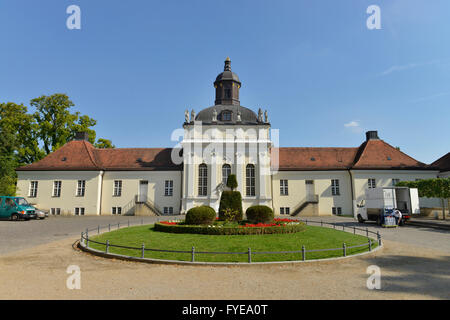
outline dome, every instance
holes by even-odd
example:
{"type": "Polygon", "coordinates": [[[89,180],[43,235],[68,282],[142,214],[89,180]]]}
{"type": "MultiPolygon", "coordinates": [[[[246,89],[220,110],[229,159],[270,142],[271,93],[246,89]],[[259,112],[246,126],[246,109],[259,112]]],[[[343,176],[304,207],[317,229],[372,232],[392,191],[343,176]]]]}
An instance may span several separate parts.
{"type": "Polygon", "coordinates": [[[237,74],[231,71],[225,71],[221,73],[216,77],[216,82],[222,81],[225,80],[230,80],[235,81],[240,83],[240,82],[239,78],[237,74]]]}
{"type": "Polygon", "coordinates": [[[208,108],[204,109],[198,113],[195,119],[197,121],[202,121],[203,124],[225,124],[223,125],[231,124],[259,124],[257,115],[251,110],[247,108],[242,106],[232,105],[215,105],[208,108]],[[240,113],[240,121],[238,121],[238,113],[240,113]],[[217,121],[213,121],[213,118],[217,117],[217,121]],[[216,111],[217,115],[215,115],[214,109],[216,111]]]}
{"type": "Polygon", "coordinates": [[[216,85],[218,82],[225,81],[229,80],[237,82],[240,84],[241,84],[239,78],[236,73],[232,72],[231,67],[231,60],[228,56],[225,61],[224,71],[217,76],[215,82],[216,85]]]}

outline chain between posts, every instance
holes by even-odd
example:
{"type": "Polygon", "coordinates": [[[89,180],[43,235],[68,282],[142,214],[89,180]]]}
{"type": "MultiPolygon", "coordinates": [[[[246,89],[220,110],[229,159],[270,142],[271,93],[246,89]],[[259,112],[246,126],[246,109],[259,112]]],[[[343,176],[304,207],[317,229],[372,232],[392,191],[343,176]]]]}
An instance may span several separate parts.
{"type": "MultiPolygon", "coordinates": [[[[302,245],[301,250],[295,251],[284,251],[262,252],[252,252],[251,248],[248,248],[247,252],[197,252],[200,254],[248,254],[248,263],[252,263],[252,255],[257,254],[278,254],[297,253],[301,253],[303,261],[306,261],[306,252],[327,251],[342,250],[343,255],[345,258],[348,254],[348,249],[366,246],[368,247],[368,251],[371,252],[373,248],[373,244],[372,239],[368,237],[369,233],[376,234],[376,242],[380,247],[382,244],[381,236],[379,231],[375,232],[367,230],[369,228],[360,229],[353,226],[353,233],[356,234],[356,230],[365,232],[368,240],[366,244],[355,245],[350,247],[345,243],[343,243],[341,248],[319,249],[306,250],[306,246],[302,245]]],[[[140,249],[136,248],[117,245],[111,245],[109,239],[104,243],[95,241],[89,239],[89,231],[97,231],[98,235],[100,232],[100,228],[105,228],[99,225],[97,227],[90,230],[87,228],[85,232],[81,232],[81,238],[80,243],[89,248],[90,242],[96,244],[104,245],[106,253],[109,253],[111,247],[130,249],[140,249]]],[[[191,253],[191,261],[195,262],[195,257],[196,251],[194,246],[191,251],[175,250],[151,249],[146,249],[144,242],[141,248],[141,258],[145,258],[145,251],[166,252],[191,253]]],[[[311,223],[318,223],[322,226],[326,224],[331,225],[336,229],[337,223],[325,223],[322,221],[308,221],[311,223]]],[[[110,231],[112,225],[108,223],[108,230],[110,231]]],[[[129,227],[131,224],[129,220],[126,223],[129,227]]],[[[118,230],[120,227],[120,221],[118,224],[118,230]]],[[[343,231],[345,231],[345,225],[343,225],[343,231]]],[[[143,219],[141,219],[141,223],[143,223],[143,219]]]]}

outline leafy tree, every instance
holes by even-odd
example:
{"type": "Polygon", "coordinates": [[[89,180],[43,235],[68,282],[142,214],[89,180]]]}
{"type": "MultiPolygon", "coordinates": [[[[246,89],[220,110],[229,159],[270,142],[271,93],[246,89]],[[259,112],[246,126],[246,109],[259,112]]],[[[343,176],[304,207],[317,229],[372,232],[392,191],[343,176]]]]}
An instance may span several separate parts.
{"type": "Polygon", "coordinates": [[[10,102],[8,103],[0,104],[0,125],[3,135],[7,134],[11,134],[10,143],[11,148],[9,152],[13,152],[19,164],[27,164],[41,159],[44,155],[38,144],[37,135],[37,124],[34,119],[33,116],[27,113],[27,107],[23,105],[19,105],[10,102]]]}
{"type": "Polygon", "coordinates": [[[236,180],[236,175],[232,174],[228,176],[227,181],[227,187],[228,187],[233,191],[238,187],[237,178],[236,180]]]}
{"type": "Polygon", "coordinates": [[[19,166],[39,160],[45,155],[39,147],[36,137],[37,130],[37,126],[32,115],[28,114],[26,106],[9,102],[7,103],[0,103],[0,194],[5,195],[14,195],[16,190],[16,184],[17,176],[15,170],[19,166]]]}
{"type": "Polygon", "coordinates": [[[397,184],[397,186],[404,186],[412,188],[417,188],[419,192],[419,197],[436,198],[440,198],[442,204],[443,218],[445,221],[445,199],[450,200],[450,178],[434,178],[432,179],[426,179],[415,181],[402,181],[397,184]]]}
{"type": "Polygon", "coordinates": [[[29,102],[36,110],[34,114],[29,114],[27,107],[22,104],[19,105],[11,102],[5,103],[0,103],[0,194],[15,195],[17,177],[15,169],[20,166],[38,161],[48,154],[56,150],[66,143],[74,138],[77,132],[87,132],[89,141],[99,148],[114,148],[110,140],[100,138],[96,142],[96,132],[92,128],[97,124],[95,120],[86,115],[82,115],[78,112],[71,113],[70,108],[74,106],[73,102],[64,94],[54,94],[50,96],[44,95],[29,102]]]}
{"type": "Polygon", "coordinates": [[[14,170],[18,165],[17,159],[15,159],[13,151],[15,142],[14,136],[9,132],[5,131],[0,125],[0,195],[14,195],[16,190],[16,180],[17,178],[14,170]]]}
{"type": "Polygon", "coordinates": [[[70,110],[74,105],[67,95],[58,93],[50,96],[43,95],[30,101],[31,106],[35,107],[36,111],[33,115],[38,125],[39,130],[37,135],[42,142],[45,153],[48,154],[56,150],[66,143],[74,138],[77,132],[88,132],[88,141],[94,144],[96,136],[96,131],[90,128],[96,125],[96,121],[85,114],[81,116],[79,112],[71,113],[70,110]]]}
{"type": "Polygon", "coordinates": [[[105,149],[111,148],[115,148],[115,147],[111,142],[111,140],[104,139],[100,137],[94,145],[96,148],[105,149]]]}

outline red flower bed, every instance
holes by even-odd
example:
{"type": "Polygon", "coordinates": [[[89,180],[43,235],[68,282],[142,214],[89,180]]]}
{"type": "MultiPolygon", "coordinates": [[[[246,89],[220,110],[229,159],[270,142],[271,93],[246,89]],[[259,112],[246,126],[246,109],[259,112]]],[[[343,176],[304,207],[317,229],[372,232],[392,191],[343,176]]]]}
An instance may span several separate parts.
{"type": "Polygon", "coordinates": [[[159,222],[162,224],[171,225],[176,225],[179,223],[177,222],[163,221],[159,222]]]}
{"type": "Polygon", "coordinates": [[[239,227],[267,227],[278,226],[278,227],[282,225],[280,224],[275,223],[263,224],[265,223],[249,224],[248,223],[242,226],[239,227]]]}

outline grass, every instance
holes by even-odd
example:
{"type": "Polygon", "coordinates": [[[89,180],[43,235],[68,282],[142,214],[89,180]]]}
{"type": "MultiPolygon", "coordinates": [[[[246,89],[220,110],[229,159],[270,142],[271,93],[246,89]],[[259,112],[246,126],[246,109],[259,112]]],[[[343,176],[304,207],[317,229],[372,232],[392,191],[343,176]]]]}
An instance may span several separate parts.
{"type": "MultiPolygon", "coordinates": [[[[154,230],[152,225],[147,225],[120,229],[89,238],[92,240],[105,243],[108,239],[110,244],[140,248],[144,242],[146,248],[188,251],[194,246],[196,251],[246,252],[250,246],[252,252],[271,251],[288,251],[301,250],[303,244],[307,250],[331,248],[342,248],[344,242],[348,247],[369,242],[366,237],[328,228],[307,226],[305,231],[297,233],[285,234],[253,235],[233,235],[229,236],[221,235],[180,234],[160,232],[154,230]]],[[[248,254],[195,254],[195,260],[209,262],[248,262],[248,254]]],[[[302,259],[301,253],[288,253],[284,254],[252,254],[252,262],[281,261],[293,261],[302,259]]],[[[191,253],[170,253],[145,251],[145,258],[191,261],[191,253]]],[[[306,260],[319,259],[343,256],[343,250],[306,253],[306,260]]],[[[124,255],[141,257],[141,250],[109,247],[109,252],[124,255]]],[[[347,249],[347,255],[368,251],[368,246],[359,248],[347,249]]],[[[105,251],[105,245],[96,244],[91,242],[90,247],[98,250],[105,251]]],[[[373,241],[372,248],[376,248],[377,242],[373,241]]]]}

